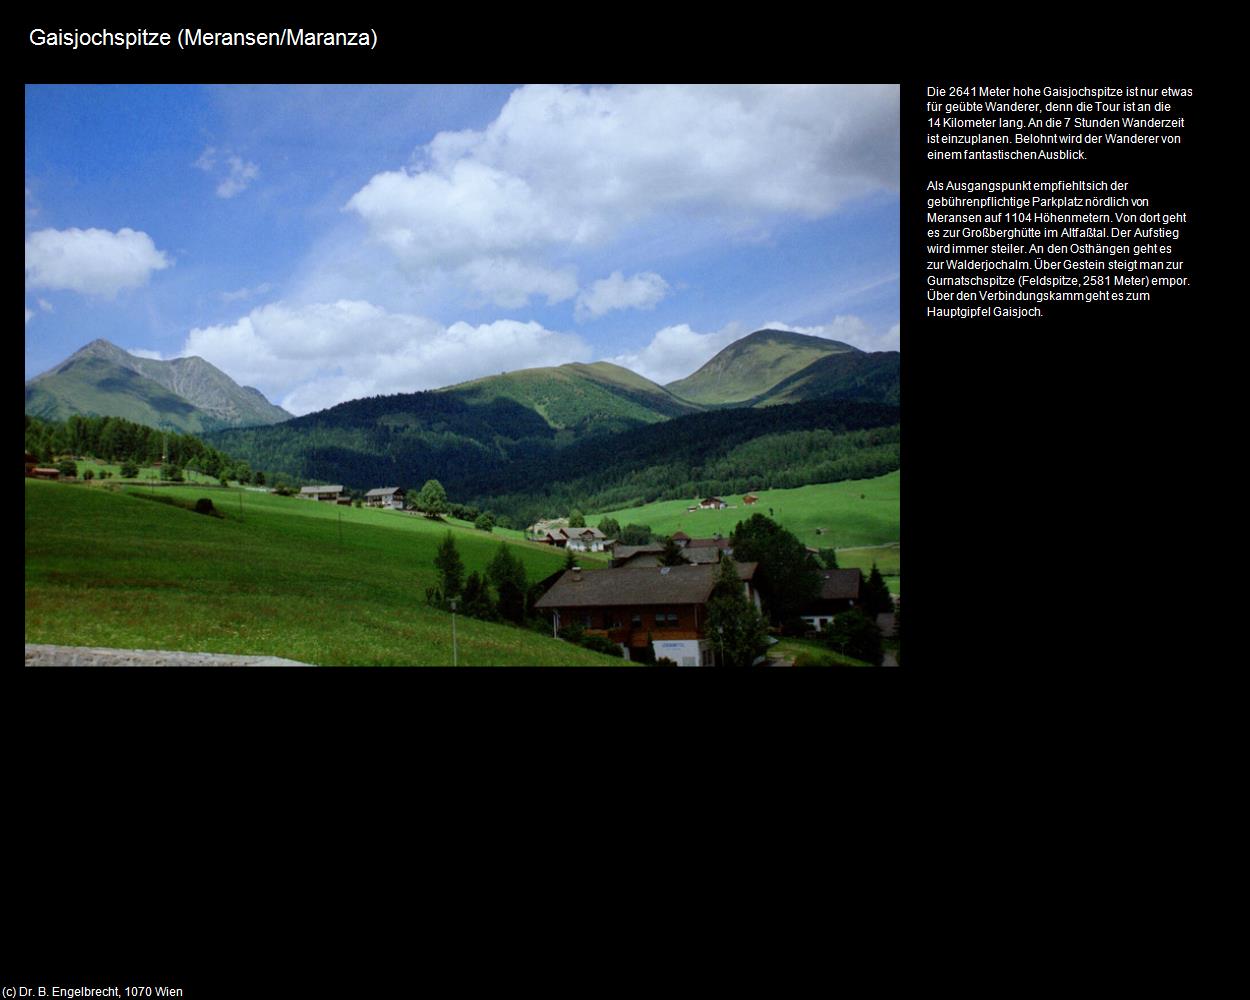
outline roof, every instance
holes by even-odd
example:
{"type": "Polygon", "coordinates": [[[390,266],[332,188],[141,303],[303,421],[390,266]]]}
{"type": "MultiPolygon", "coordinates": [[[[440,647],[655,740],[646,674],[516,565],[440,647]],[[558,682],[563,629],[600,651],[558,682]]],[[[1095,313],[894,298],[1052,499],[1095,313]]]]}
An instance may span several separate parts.
{"type": "Polygon", "coordinates": [[[688,551],[692,549],[705,548],[728,549],[733,546],[729,539],[725,537],[720,538],[707,538],[691,539],[685,547],[684,551],[688,551]]]}
{"type": "Polygon", "coordinates": [[[581,538],[588,534],[597,539],[606,538],[606,535],[597,528],[587,527],[579,528],[565,528],[559,529],[567,538],[581,538]]]}
{"type": "MultiPolygon", "coordinates": [[[[582,572],[576,578],[573,570],[567,570],[533,607],[541,609],[551,608],[697,604],[706,603],[715,582],[717,567],[713,565],[685,565],[672,567],[624,567],[616,569],[582,572]]],[[[741,579],[748,580],[753,577],[758,563],[736,564],[741,579]]]]}
{"type": "Polygon", "coordinates": [[[367,491],[365,497],[384,496],[392,495],[398,492],[403,492],[402,488],[396,487],[389,488],[378,488],[367,491]]]}
{"type": "Polygon", "coordinates": [[[820,599],[825,600],[859,599],[862,576],[861,572],[858,568],[846,569],[821,570],[821,588],[820,599]]]}
{"type": "Polygon", "coordinates": [[[664,546],[656,543],[632,546],[628,545],[617,545],[614,551],[614,558],[618,560],[625,560],[641,553],[648,554],[661,554],[664,550],[664,546]]]}
{"type": "Polygon", "coordinates": [[[301,487],[300,493],[343,492],[343,485],[323,485],[321,486],[307,486],[301,487]]]}
{"type": "Polygon", "coordinates": [[[671,536],[673,540],[689,540],[691,537],[682,531],[680,529],[671,536]]]}
{"type": "Polygon", "coordinates": [[[700,503],[707,503],[711,502],[720,503],[725,503],[722,499],[718,497],[705,497],[700,503]]]}

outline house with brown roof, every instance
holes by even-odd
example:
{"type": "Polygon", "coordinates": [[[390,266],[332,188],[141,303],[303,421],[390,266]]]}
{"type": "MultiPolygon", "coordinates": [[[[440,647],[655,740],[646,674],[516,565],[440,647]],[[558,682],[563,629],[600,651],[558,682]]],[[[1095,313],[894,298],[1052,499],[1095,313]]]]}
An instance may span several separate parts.
{"type": "Polygon", "coordinates": [[[716,497],[707,497],[702,499],[698,505],[699,509],[725,509],[728,505],[723,499],[716,497]]]}
{"type": "MultiPolygon", "coordinates": [[[[723,538],[693,539],[683,533],[679,533],[684,541],[679,541],[676,534],[672,536],[681,550],[681,554],[690,564],[714,564],[720,561],[722,553],[732,555],[732,548],[728,540],[723,538]]],[[[613,553],[612,567],[617,568],[639,566],[660,566],[665,547],[657,542],[646,545],[636,546],[617,546],[613,553]]]]}
{"type": "MultiPolygon", "coordinates": [[[[715,638],[707,635],[707,604],[715,584],[718,567],[712,564],[665,567],[638,567],[584,572],[579,568],[568,569],[534,605],[535,609],[550,615],[554,630],[577,622],[590,633],[601,635],[620,645],[628,658],[635,659],[649,644],[656,658],[666,657],[683,666],[711,665],[715,657],[715,638]]],[[[735,564],[748,599],[759,606],[761,602],[753,584],[757,562],[735,564]]]]}
{"type": "Polygon", "coordinates": [[[755,495],[749,493],[743,496],[743,504],[748,506],[757,503],[759,498],[755,495]]]}
{"type": "Polygon", "coordinates": [[[799,616],[814,629],[821,630],[837,614],[858,606],[860,602],[863,582],[862,572],[858,568],[844,569],[820,570],[821,588],[819,597],[799,616]]]}

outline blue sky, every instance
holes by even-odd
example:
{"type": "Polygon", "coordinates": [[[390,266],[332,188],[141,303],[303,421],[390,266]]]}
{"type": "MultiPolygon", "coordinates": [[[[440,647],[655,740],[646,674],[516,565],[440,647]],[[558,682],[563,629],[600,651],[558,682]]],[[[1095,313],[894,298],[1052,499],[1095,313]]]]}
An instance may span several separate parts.
{"type": "Polygon", "coordinates": [[[28,86],[26,93],[25,226],[25,375],[32,378],[97,336],[149,357],[198,354],[297,414],[355,397],[430,388],[509,370],[574,361],[613,360],[662,383],[686,376],[731,341],[769,324],[846,341],[869,351],[899,348],[898,86],[107,86],[28,86]]]}

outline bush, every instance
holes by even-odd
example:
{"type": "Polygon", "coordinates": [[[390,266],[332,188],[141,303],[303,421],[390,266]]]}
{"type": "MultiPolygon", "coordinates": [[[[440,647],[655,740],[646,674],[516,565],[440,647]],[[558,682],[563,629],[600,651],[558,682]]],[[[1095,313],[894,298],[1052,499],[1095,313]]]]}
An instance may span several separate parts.
{"type": "Polygon", "coordinates": [[[494,526],[494,520],[492,516],[488,511],[479,515],[474,522],[474,527],[479,530],[491,532],[494,526]]]}
{"type": "Polygon", "coordinates": [[[821,636],[829,648],[847,656],[878,666],[882,664],[883,656],[880,633],[875,622],[858,609],[851,609],[835,616],[832,622],[827,625],[821,636]]]}
{"type": "Polygon", "coordinates": [[[212,500],[208,498],[201,498],[196,501],[194,509],[196,513],[211,515],[215,513],[215,509],[212,500]]]}
{"type": "Polygon", "coordinates": [[[95,476],[94,471],[90,469],[84,471],[82,478],[86,481],[91,481],[95,476]]]}
{"type": "Polygon", "coordinates": [[[621,658],[622,654],[619,644],[613,642],[605,636],[593,635],[584,635],[579,644],[585,648],[606,655],[621,658]]]}
{"type": "Polygon", "coordinates": [[[78,472],[77,465],[73,460],[66,459],[58,463],[57,468],[61,477],[76,477],[78,472]]]}
{"type": "Polygon", "coordinates": [[[135,462],[132,461],[122,462],[119,474],[122,478],[133,479],[138,477],[140,472],[139,467],[135,462]]]}

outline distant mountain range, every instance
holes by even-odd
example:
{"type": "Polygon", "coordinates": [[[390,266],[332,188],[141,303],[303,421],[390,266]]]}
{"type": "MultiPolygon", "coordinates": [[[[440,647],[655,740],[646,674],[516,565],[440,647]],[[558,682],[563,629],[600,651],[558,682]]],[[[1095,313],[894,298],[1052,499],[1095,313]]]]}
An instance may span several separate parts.
{"type": "Polygon", "coordinates": [[[339,483],[358,489],[397,485],[417,489],[428,478],[439,479],[457,502],[476,502],[524,522],[583,503],[597,510],[708,490],[758,489],[878,475],[898,467],[899,352],[864,352],[845,344],[783,331],[763,330],[735,342],[687,378],[663,387],[619,366],[604,362],[512,371],[430,391],[357,399],[273,426],[215,432],[207,438],[213,446],[260,469],[299,480],[339,483]]]}
{"type": "Polygon", "coordinates": [[[268,401],[257,389],[239,385],[217,367],[196,356],[164,361],[138,357],[105,340],[95,339],[59,364],[25,384],[25,413],[45,419],[62,420],[74,414],[119,417],[158,428],[196,434],[229,427],[271,425],[291,418],[291,414],[268,401]]]}
{"type": "Polygon", "coordinates": [[[899,352],[863,352],[852,345],[786,331],[760,330],[731,344],[689,376],[663,386],[612,363],[572,364],[503,373],[429,391],[357,399],[296,418],[197,357],[161,362],[137,357],[99,339],[26,385],[26,413],[57,420],[74,413],[114,415],[154,426],[199,434],[212,446],[263,471],[305,482],[341,483],[353,490],[393,485],[417,488],[430,477],[441,480],[454,500],[490,506],[522,523],[581,504],[604,509],[707,491],[739,491],[872,476],[898,468],[899,352]]]}

